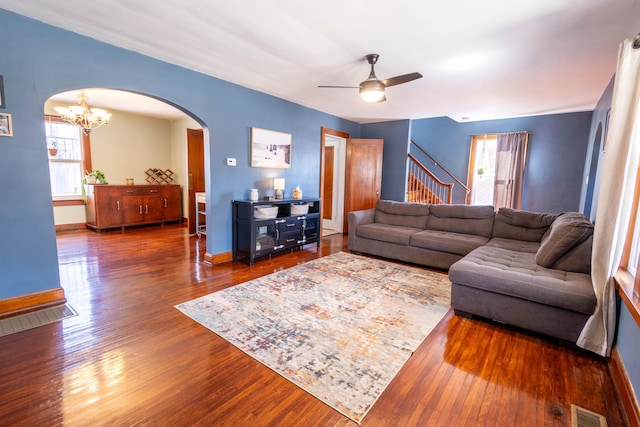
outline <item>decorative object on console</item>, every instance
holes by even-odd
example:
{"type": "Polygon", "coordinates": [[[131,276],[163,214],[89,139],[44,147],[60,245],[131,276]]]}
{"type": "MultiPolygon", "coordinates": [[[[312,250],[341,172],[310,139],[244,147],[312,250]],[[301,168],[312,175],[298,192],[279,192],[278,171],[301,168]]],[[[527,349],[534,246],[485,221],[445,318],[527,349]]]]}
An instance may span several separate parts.
{"type": "Polygon", "coordinates": [[[87,101],[89,101],[83,90],[78,97],[79,106],[59,107],[54,107],[57,113],[66,121],[80,128],[84,134],[89,135],[92,130],[109,123],[112,115],[103,109],[97,108],[89,108],[87,101]]]}
{"type": "Polygon", "coordinates": [[[302,199],[302,191],[299,186],[296,186],[292,193],[292,198],[297,200],[298,199],[302,199]]]}
{"type": "Polygon", "coordinates": [[[104,172],[103,172],[99,170],[95,170],[90,173],[86,171],[85,172],[86,174],[83,180],[83,184],[108,184],[104,172]]]}
{"type": "Polygon", "coordinates": [[[145,172],[147,176],[145,179],[146,182],[150,184],[173,184],[174,180],[173,175],[175,174],[169,169],[163,170],[156,168],[152,168],[154,169],[149,169],[145,172]]]}
{"type": "Polygon", "coordinates": [[[257,189],[251,189],[250,192],[250,200],[253,201],[258,201],[259,198],[258,191],[257,189]]]}
{"type": "Polygon", "coordinates": [[[12,136],[13,134],[12,123],[11,118],[11,114],[1,113],[0,116],[0,136],[12,136]]]}
{"type": "Polygon", "coordinates": [[[275,178],[274,181],[274,189],[276,190],[275,197],[276,200],[281,200],[285,197],[284,196],[283,190],[285,189],[285,182],[284,178],[275,178]]]}

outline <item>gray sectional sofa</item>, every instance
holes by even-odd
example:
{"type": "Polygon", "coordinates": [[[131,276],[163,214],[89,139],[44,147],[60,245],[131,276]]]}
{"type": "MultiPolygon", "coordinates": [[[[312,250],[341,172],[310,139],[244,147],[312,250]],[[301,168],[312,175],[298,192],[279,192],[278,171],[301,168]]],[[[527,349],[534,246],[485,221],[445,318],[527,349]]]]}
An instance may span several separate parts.
{"type": "Polygon", "coordinates": [[[468,317],[475,315],[491,319],[575,343],[587,320],[595,310],[596,298],[590,279],[593,224],[580,213],[548,214],[501,208],[496,214],[492,206],[446,205],[429,205],[381,200],[374,209],[348,213],[350,250],[448,270],[452,286],[451,305],[456,314],[468,317]]]}

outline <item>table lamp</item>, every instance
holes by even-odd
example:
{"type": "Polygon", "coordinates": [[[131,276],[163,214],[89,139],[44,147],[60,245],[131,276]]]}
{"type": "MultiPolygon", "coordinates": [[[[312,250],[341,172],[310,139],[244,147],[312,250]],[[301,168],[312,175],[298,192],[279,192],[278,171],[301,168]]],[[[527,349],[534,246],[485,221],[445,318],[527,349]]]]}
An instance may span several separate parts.
{"type": "Polygon", "coordinates": [[[285,179],[283,178],[275,178],[274,181],[274,189],[276,190],[275,195],[275,199],[278,200],[282,200],[284,195],[283,191],[285,187],[285,179]]]}

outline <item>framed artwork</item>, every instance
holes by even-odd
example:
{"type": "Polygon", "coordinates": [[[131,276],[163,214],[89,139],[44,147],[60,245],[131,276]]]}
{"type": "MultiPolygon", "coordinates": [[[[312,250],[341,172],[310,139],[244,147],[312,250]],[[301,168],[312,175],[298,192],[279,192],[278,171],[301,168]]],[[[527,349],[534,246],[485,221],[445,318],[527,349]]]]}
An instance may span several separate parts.
{"type": "Polygon", "coordinates": [[[0,136],[12,136],[13,132],[11,120],[11,115],[9,114],[4,113],[0,113],[0,136]]]}
{"type": "Polygon", "coordinates": [[[253,127],[251,129],[251,167],[274,168],[291,168],[291,152],[292,138],[291,134],[253,127]]]}
{"type": "Polygon", "coordinates": [[[0,76],[0,108],[5,108],[6,104],[5,103],[4,86],[3,81],[3,76],[0,76]]]}

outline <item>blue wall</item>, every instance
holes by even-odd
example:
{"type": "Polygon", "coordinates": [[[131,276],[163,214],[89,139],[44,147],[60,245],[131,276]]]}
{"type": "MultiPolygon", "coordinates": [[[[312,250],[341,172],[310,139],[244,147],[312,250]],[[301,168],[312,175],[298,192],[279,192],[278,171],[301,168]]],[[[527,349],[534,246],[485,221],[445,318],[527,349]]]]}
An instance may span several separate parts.
{"type": "Polygon", "coordinates": [[[607,116],[611,108],[614,82],[615,78],[612,78],[595,108],[593,114],[590,132],[588,140],[587,155],[585,159],[584,171],[583,175],[580,201],[581,211],[593,221],[595,221],[597,210],[597,203],[599,194],[601,174],[603,164],[606,145],[604,143],[607,127],[607,116]],[[588,188],[587,177],[589,181],[594,180],[593,196],[589,198],[587,188],[588,188]],[[592,161],[597,165],[597,170],[595,176],[588,176],[589,174],[592,161]],[[597,130],[600,125],[603,129],[598,139],[597,130]],[[594,143],[596,150],[594,153],[594,143]]]}
{"type": "Polygon", "coordinates": [[[411,124],[410,120],[399,120],[401,121],[382,122],[362,125],[361,138],[380,138],[384,140],[383,151],[383,174],[382,181],[381,198],[388,200],[404,201],[405,197],[407,161],[407,152],[408,148],[411,124]]]}
{"type": "Polygon", "coordinates": [[[591,112],[572,113],[464,123],[460,123],[445,117],[415,120],[411,124],[411,139],[427,151],[463,182],[466,182],[471,136],[486,133],[490,134],[520,131],[530,132],[529,138],[526,168],[523,187],[523,209],[540,212],[554,212],[579,211],[582,180],[592,114],[591,112]]]}
{"type": "Polygon", "coordinates": [[[43,122],[44,104],[51,95],[68,90],[87,87],[113,88],[146,94],[178,106],[199,121],[205,129],[205,140],[209,138],[207,150],[208,214],[210,231],[207,241],[207,252],[215,254],[231,250],[231,199],[246,199],[250,188],[268,188],[272,177],[285,177],[288,196],[295,185],[300,185],[307,196],[319,196],[319,174],[320,134],[322,126],[347,132],[357,138],[360,134],[360,125],[255,91],[40,23],[0,9],[0,26],[3,36],[3,52],[0,56],[0,73],[4,78],[6,109],[1,112],[12,114],[14,136],[0,138],[3,150],[0,160],[0,201],[0,253],[2,276],[0,287],[0,299],[55,288],[60,286],[43,122]],[[288,170],[253,168],[249,166],[249,134],[252,126],[292,133],[292,168],[288,170]],[[238,167],[223,166],[225,157],[238,158],[238,167]]]}

